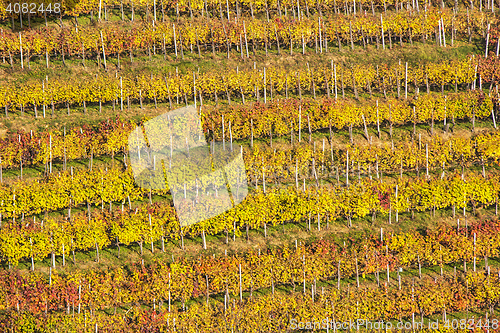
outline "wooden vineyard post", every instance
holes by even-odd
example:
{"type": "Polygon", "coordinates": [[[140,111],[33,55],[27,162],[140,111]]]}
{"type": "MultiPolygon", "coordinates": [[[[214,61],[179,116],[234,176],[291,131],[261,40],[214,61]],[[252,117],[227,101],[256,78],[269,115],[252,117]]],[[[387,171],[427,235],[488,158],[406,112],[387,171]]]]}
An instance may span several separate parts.
{"type": "Polygon", "coordinates": [[[299,105],[299,121],[298,126],[299,124],[298,132],[299,130],[298,137],[299,144],[301,141],[301,105],[299,105]]]}
{"type": "Polygon", "coordinates": [[[335,100],[337,100],[338,96],[337,79],[336,63],[334,66],[333,61],[332,59],[333,70],[334,74],[334,80],[335,96],[335,100]]]}
{"type": "Polygon", "coordinates": [[[475,273],[476,269],[476,233],[474,233],[473,236],[473,270],[475,273]]]}
{"type": "Polygon", "coordinates": [[[305,264],[305,255],[302,256],[303,276],[303,292],[305,296],[306,290],[306,281],[305,264]]]}
{"type": "Polygon", "coordinates": [[[242,301],[242,274],[241,263],[239,263],[239,289],[240,301],[242,301]]]}
{"type": "Polygon", "coordinates": [[[323,53],[323,42],[321,26],[321,17],[318,17],[318,29],[319,39],[320,53],[323,53]]]}
{"type": "Polygon", "coordinates": [[[405,62],[405,99],[407,99],[408,95],[408,62],[405,62]]]}
{"type": "Polygon", "coordinates": [[[421,271],[421,267],[420,258],[418,254],[417,256],[418,264],[419,276],[420,280],[422,278],[421,271]]]}
{"type": "Polygon", "coordinates": [[[264,104],[268,103],[267,102],[266,85],[266,69],[264,66],[263,73],[263,84],[264,100],[264,104]]]}
{"type": "MultiPolygon", "coordinates": [[[[385,41],[384,28],[382,14],[380,14],[381,26],[381,30],[382,44],[384,51],[385,49],[385,41]]],[[[373,7],[373,3],[372,1],[372,5],[373,7]]]]}
{"type": "Polygon", "coordinates": [[[416,113],[415,106],[413,106],[413,138],[417,137],[416,136],[416,113]]]}
{"type": "Polygon", "coordinates": [[[364,127],[364,132],[365,136],[368,141],[370,140],[369,137],[367,127],[366,120],[364,114],[362,114],[362,116],[364,127]]]}
{"type": "Polygon", "coordinates": [[[20,50],[21,64],[21,68],[24,69],[23,56],[22,41],[21,32],[19,32],[19,40],[20,50]]]}
{"type": "Polygon", "coordinates": [[[99,249],[98,244],[95,238],[94,239],[95,243],[96,255],[96,262],[99,263],[99,249]]]}
{"type": "MultiPolygon", "coordinates": [[[[490,35],[490,23],[488,23],[486,34],[486,39],[485,54],[485,58],[487,58],[488,54],[489,37],[490,35]]],[[[21,62],[22,60],[22,48],[21,50],[21,62]]]]}
{"type": "Polygon", "coordinates": [[[203,249],[207,250],[205,249],[207,249],[206,242],[205,230],[203,228],[202,233],[203,249]]]}
{"type": "Polygon", "coordinates": [[[185,250],[184,245],[184,240],[182,226],[180,230],[181,242],[181,249],[184,251],[185,250]]]}
{"type": "Polygon", "coordinates": [[[103,41],[103,37],[102,30],[100,32],[101,45],[102,47],[103,59],[104,67],[107,72],[106,59],[104,45],[103,41]]]}
{"type": "Polygon", "coordinates": [[[349,28],[350,38],[351,46],[351,50],[354,50],[353,36],[352,29],[352,21],[349,21],[349,28]]]}
{"type": "Polygon", "coordinates": [[[347,150],[346,153],[346,187],[349,187],[349,150],[347,150]]]}
{"type": "Polygon", "coordinates": [[[120,111],[124,112],[123,111],[123,86],[122,77],[120,77],[120,111]]]}
{"type": "Polygon", "coordinates": [[[482,170],[482,174],[483,178],[486,178],[485,169],[484,159],[482,155],[481,158],[481,162],[482,170]]]}
{"type": "Polygon", "coordinates": [[[225,126],[224,115],[222,115],[222,136],[223,146],[223,150],[225,150],[225,126]]]}
{"type": "Polygon", "coordinates": [[[492,108],[491,112],[493,123],[495,130],[497,129],[496,119],[495,118],[494,109],[492,108]]]}
{"type": "Polygon", "coordinates": [[[344,76],[344,69],[342,66],[341,75],[341,84],[342,94],[342,98],[345,99],[345,93],[344,76]]]}
{"type": "Polygon", "coordinates": [[[33,250],[33,246],[32,239],[30,236],[30,249],[31,265],[31,271],[34,271],[34,263],[33,250]]]}
{"type": "Polygon", "coordinates": [[[280,45],[278,36],[276,26],[274,23],[273,27],[274,25],[275,39],[276,37],[277,47],[277,52],[279,56],[280,54],[280,45]]]}
{"type": "MultiPolygon", "coordinates": [[[[398,69],[398,67],[397,66],[395,70],[396,78],[397,94],[398,100],[400,97],[400,77],[398,69]]],[[[399,66],[401,65],[401,61],[399,61],[399,66]]]]}
{"type": "Polygon", "coordinates": [[[426,177],[429,178],[429,162],[428,155],[429,157],[428,147],[428,143],[426,143],[426,177]]]}
{"type": "Polygon", "coordinates": [[[253,128],[253,117],[251,120],[251,148],[253,148],[254,135],[253,128]]]}
{"type": "Polygon", "coordinates": [[[176,60],[178,57],[177,45],[176,36],[175,23],[172,24],[173,28],[173,36],[174,46],[176,60]]]}
{"type": "Polygon", "coordinates": [[[49,172],[51,175],[52,171],[52,138],[50,133],[49,135],[49,172]]]}
{"type": "Polygon", "coordinates": [[[377,126],[378,138],[381,139],[380,123],[379,118],[379,107],[378,98],[376,101],[376,110],[377,122],[377,126]]]}
{"type": "Polygon", "coordinates": [[[63,242],[62,247],[62,265],[64,268],[65,264],[65,247],[63,242]]]}
{"type": "MultiPolygon", "coordinates": [[[[395,197],[397,203],[398,197],[398,186],[396,183],[395,192],[395,197]]],[[[396,209],[396,223],[398,223],[398,213],[399,213],[398,209],[396,209]]]]}
{"type": "Polygon", "coordinates": [[[246,30],[246,26],[245,21],[243,21],[244,35],[245,42],[246,54],[247,58],[249,58],[248,45],[247,34],[246,30]]]}

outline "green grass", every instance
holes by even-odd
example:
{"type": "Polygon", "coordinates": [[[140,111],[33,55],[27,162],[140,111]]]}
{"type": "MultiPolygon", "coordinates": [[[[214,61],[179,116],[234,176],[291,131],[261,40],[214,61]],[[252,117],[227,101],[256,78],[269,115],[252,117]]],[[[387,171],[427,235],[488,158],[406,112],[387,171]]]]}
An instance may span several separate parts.
{"type": "MultiPolygon", "coordinates": [[[[310,231],[307,220],[295,222],[288,221],[275,227],[268,225],[267,230],[267,237],[265,237],[263,228],[249,230],[249,241],[246,240],[245,229],[241,228],[241,236],[233,240],[233,233],[229,231],[229,244],[225,244],[226,238],[225,234],[207,235],[207,250],[203,250],[201,236],[195,237],[184,236],[184,251],[180,246],[180,241],[165,239],[165,253],[161,253],[161,240],[154,243],[154,253],[151,253],[151,244],[146,242],[143,246],[143,256],[140,255],[139,244],[120,245],[120,258],[118,258],[118,248],[115,244],[100,250],[100,262],[96,264],[96,250],[75,252],[76,264],[73,264],[71,252],[66,257],[66,266],[62,267],[62,256],[56,256],[57,270],[61,272],[72,272],[84,269],[106,269],[117,265],[121,266],[139,262],[143,259],[146,264],[156,259],[171,261],[172,254],[176,258],[195,258],[201,255],[222,255],[227,251],[228,255],[238,253],[242,251],[280,247],[284,245],[294,246],[296,240],[305,244],[309,244],[319,239],[328,239],[342,245],[344,241],[350,245],[350,239],[360,239],[373,234],[379,234],[380,228],[384,228],[384,233],[420,232],[425,233],[427,229],[433,230],[441,223],[456,225],[456,219],[461,217],[462,211],[457,211],[457,217],[452,219],[452,212],[451,208],[436,210],[435,216],[428,212],[416,212],[413,220],[408,212],[400,212],[398,224],[393,217],[390,225],[387,217],[379,214],[373,222],[371,216],[352,220],[352,228],[348,227],[347,220],[341,219],[330,221],[328,230],[325,222],[321,222],[321,230],[317,231],[317,222],[312,218],[310,231]]],[[[494,206],[485,208],[477,207],[475,216],[470,208],[467,209],[468,223],[480,220],[496,219],[494,206]]],[[[47,274],[51,262],[49,257],[41,262],[35,262],[36,271],[47,274]]],[[[18,267],[21,271],[28,271],[31,265],[30,260],[23,260],[18,267]]],[[[73,209],[72,214],[86,211],[85,207],[73,209]]],[[[134,203],[133,208],[138,204],[149,202],[148,197],[134,203]]],[[[8,264],[3,262],[0,267],[7,268],[8,264]]],[[[119,210],[119,204],[113,203],[114,208],[119,210]]],[[[154,201],[166,199],[155,196],[154,201]]],[[[37,221],[44,217],[38,216],[37,221]]],[[[95,207],[91,210],[101,209],[95,207]]]]}
{"type": "MultiPolygon", "coordinates": [[[[92,126],[100,122],[117,117],[123,120],[130,120],[137,123],[146,118],[151,118],[164,113],[170,109],[168,101],[164,102],[159,101],[156,109],[152,101],[143,101],[143,109],[140,108],[138,101],[132,100],[129,108],[125,99],[123,105],[123,111],[121,111],[119,102],[114,108],[112,102],[103,105],[100,113],[98,103],[87,103],[87,114],[82,106],[70,106],[70,115],[65,106],[56,109],[53,117],[50,105],[46,110],[46,115],[44,119],[41,107],[38,111],[38,118],[34,117],[34,110],[25,110],[24,115],[20,114],[19,108],[14,111],[9,110],[7,119],[3,110],[0,114],[0,131],[4,136],[7,131],[14,132],[18,130],[31,131],[43,131],[55,129],[63,131],[64,127],[69,128],[82,126],[86,124],[92,126]]],[[[356,103],[361,106],[374,103],[376,99],[384,100],[383,94],[375,93],[371,96],[366,92],[359,92],[359,101],[355,101],[354,94],[346,89],[346,100],[356,103]]],[[[487,118],[483,121],[476,119],[476,128],[483,126],[493,127],[492,118],[487,118]]],[[[470,120],[455,120],[459,125],[457,129],[468,127],[473,128],[470,120]]],[[[242,104],[241,95],[231,96],[231,105],[242,104]]],[[[179,98],[179,104],[175,104],[177,99],[173,98],[173,109],[185,106],[183,99],[179,98]]],[[[408,124],[400,127],[412,133],[414,124],[408,124]]],[[[218,106],[224,108],[228,106],[227,100],[219,99],[218,106]]],[[[216,105],[214,101],[203,99],[203,106],[216,105]]],[[[245,99],[246,104],[257,101],[252,97],[246,94],[245,99]]],[[[431,89],[431,95],[441,94],[440,88],[431,89]]],[[[388,92],[388,98],[397,98],[397,93],[388,92]]],[[[302,98],[313,98],[313,94],[303,93],[302,98]]],[[[273,99],[282,99],[286,96],[273,94],[273,99]]],[[[299,98],[293,92],[289,92],[289,98],[299,98]]],[[[439,122],[435,122],[435,131],[442,127],[439,122]]],[[[445,90],[445,94],[454,93],[454,88],[445,90]]],[[[373,129],[368,131],[376,138],[377,134],[373,129]]],[[[388,131],[387,125],[381,124],[383,131],[388,131]]],[[[417,128],[426,128],[426,124],[418,124],[417,128]]],[[[327,97],[318,93],[316,98],[327,97]]],[[[341,93],[338,95],[339,101],[343,101],[341,93]]],[[[413,98],[413,93],[409,93],[409,98],[413,98]]],[[[420,93],[424,97],[427,93],[420,93]]],[[[459,91],[465,91],[462,87],[459,91]]],[[[191,100],[189,104],[195,104],[191,100]]],[[[360,132],[355,128],[356,133],[360,132]]],[[[488,93],[487,88],[484,93],[488,93]]]]}
{"type": "MultiPolygon", "coordinates": [[[[45,131],[51,129],[61,130],[65,126],[69,129],[87,124],[92,126],[104,121],[112,110],[105,109],[102,114],[91,113],[89,107],[89,113],[96,117],[92,121],[73,116],[39,119],[31,125],[38,127],[32,128],[36,131],[45,131]]],[[[442,123],[434,123],[434,135],[447,139],[472,135],[472,123],[467,119],[457,120],[454,128],[447,133],[443,129],[442,123]]],[[[399,141],[411,141],[413,134],[413,124],[395,125],[393,129],[393,140],[396,146],[399,141]]],[[[368,134],[373,137],[374,144],[390,144],[391,137],[388,125],[381,124],[381,136],[379,140],[377,130],[372,126],[368,128],[368,134]]],[[[348,129],[334,130],[332,140],[336,146],[344,148],[350,144],[350,138],[348,129]]],[[[23,179],[39,177],[45,172],[43,164],[33,165],[23,165],[23,179]]],[[[493,123],[490,117],[483,119],[476,119],[475,133],[481,133],[485,131],[494,131],[493,123]]],[[[311,132],[311,140],[321,146],[322,140],[330,141],[329,129],[325,128],[311,132]]],[[[352,132],[355,145],[367,145],[363,127],[355,127],[352,132]]],[[[3,169],[3,179],[7,182],[20,178],[20,168],[3,169]]],[[[430,124],[417,124],[416,133],[422,135],[422,140],[429,140],[431,129],[430,124]]],[[[278,147],[290,147],[290,135],[273,137],[273,146],[278,147]]],[[[89,166],[89,158],[67,160],[67,167],[82,168],[89,166]]],[[[94,156],[93,165],[97,167],[111,165],[112,161],[111,156],[94,156]]],[[[10,130],[24,118],[11,115],[4,123],[10,130]]],[[[254,138],[254,145],[270,148],[270,138],[254,138]]],[[[63,171],[63,160],[54,160],[52,164],[53,172],[63,171]]],[[[251,143],[249,139],[233,140],[233,144],[249,147],[251,143]]],[[[142,117],[131,115],[122,115],[122,119],[140,122],[142,117]]],[[[152,112],[148,117],[153,117],[155,112],[160,113],[161,107],[157,111],[153,108],[147,108],[145,113],[152,112]]],[[[306,129],[302,134],[302,142],[308,142],[309,134],[306,129]]],[[[123,156],[118,153],[115,157],[116,163],[123,163],[123,156]]],[[[298,134],[294,132],[294,145],[297,145],[298,134]]],[[[26,124],[25,130],[29,131],[30,127],[26,124]]],[[[414,173],[404,172],[409,175],[414,173]]]]}
{"type": "MultiPolygon", "coordinates": [[[[271,66],[278,66],[285,69],[306,68],[307,63],[317,65],[329,66],[331,60],[348,64],[392,64],[400,60],[414,66],[429,62],[437,62],[455,59],[463,59],[470,54],[481,52],[481,43],[470,44],[457,41],[456,46],[447,48],[437,47],[431,43],[414,42],[413,46],[406,44],[403,48],[396,44],[392,50],[381,50],[372,45],[368,46],[366,50],[357,44],[354,50],[344,46],[340,52],[335,44],[330,45],[328,53],[316,54],[314,48],[307,48],[305,56],[297,48],[292,56],[283,48],[279,57],[276,49],[269,50],[269,57],[260,48],[255,55],[241,61],[240,54],[233,49],[228,60],[224,51],[213,56],[209,47],[207,54],[202,52],[202,57],[198,57],[195,49],[193,54],[186,52],[184,60],[177,59],[170,53],[165,61],[163,55],[153,55],[150,60],[147,55],[136,55],[132,64],[128,56],[122,55],[120,69],[116,58],[107,57],[108,73],[119,72],[119,76],[135,76],[156,74],[175,73],[176,68],[180,73],[215,71],[221,72],[238,67],[241,70],[253,69],[254,63],[256,67],[271,66]]],[[[89,102],[87,115],[83,111],[83,107],[72,105],[70,115],[67,115],[67,109],[63,105],[56,110],[53,118],[49,107],[47,111],[47,118],[41,118],[41,110],[39,110],[39,119],[34,119],[34,110],[28,110],[24,116],[19,115],[19,111],[9,112],[9,116],[0,125],[0,131],[21,129],[28,130],[38,130],[76,126],[84,124],[94,124],[102,120],[117,116],[136,121],[140,121],[144,116],[152,117],[164,112],[168,107],[168,103],[158,103],[158,110],[153,107],[152,101],[144,101],[144,110],[138,107],[138,101],[133,100],[130,110],[125,105],[123,113],[118,105],[113,109],[112,104],[108,103],[103,106],[103,113],[100,115],[98,104],[89,102]]],[[[16,63],[12,71],[8,62],[0,63],[0,73],[2,69],[4,74],[0,76],[5,81],[22,85],[33,80],[39,81],[47,77],[51,80],[62,79],[70,79],[104,73],[104,68],[98,66],[95,60],[86,60],[86,67],[82,67],[82,62],[79,58],[67,59],[64,66],[61,59],[51,61],[49,69],[45,68],[45,57],[34,56],[31,62],[31,69],[20,70],[20,64],[16,63]]],[[[359,89],[360,102],[383,98],[382,92],[375,92],[371,95],[363,89],[359,89]]],[[[232,96],[232,103],[242,103],[241,95],[232,96]]],[[[346,97],[351,99],[355,96],[350,90],[346,90],[346,97]]],[[[455,87],[446,87],[446,92],[453,92],[455,87]]],[[[435,92],[440,92],[441,87],[431,87],[435,92]]],[[[246,102],[254,101],[250,96],[246,96],[246,102]]],[[[223,105],[227,103],[222,97],[219,103],[223,105]]],[[[396,96],[395,92],[389,91],[388,96],[396,96]]],[[[214,104],[209,100],[204,100],[204,104],[214,104]]],[[[304,98],[313,94],[303,93],[304,98]]],[[[290,97],[294,97],[294,92],[290,92],[290,97]]],[[[410,90],[410,97],[414,93],[410,90]]]]}
{"type": "MultiPolygon", "coordinates": [[[[356,44],[353,50],[345,44],[340,52],[336,43],[329,42],[328,52],[316,53],[315,47],[306,47],[306,53],[302,55],[302,47],[294,49],[291,56],[289,48],[282,49],[279,56],[275,46],[268,50],[268,57],[262,47],[257,48],[255,57],[249,49],[250,58],[241,58],[241,53],[233,46],[228,60],[226,50],[218,51],[213,56],[210,44],[206,47],[201,46],[201,58],[198,54],[195,46],[192,53],[188,49],[184,51],[184,59],[180,55],[176,58],[173,50],[168,50],[166,60],[158,47],[156,56],[151,49],[151,59],[147,50],[139,53],[135,52],[132,63],[128,53],[121,55],[119,68],[117,55],[106,54],[107,72],[112,73],[118,72],[122,76],[136,76],[175,72],[176,68],[182,73],[191,73],[195,71],[223,71],[239,69],[246,70],[253,68],[255,61],[257,68],[277,66],[287,69],[294,68],[306,68],[307,63],[318,65],[329,65],[331,61],[349,64],[374,65],[393,64],[399,62],[408,62],[410,66],[416,66],[431,62],[438,62],[465,59],[468,55],[482,53],[482,41],[478,39],[471,44],[464,41],[456,41],[454,47],[439,47],[430,42],[425,43],[415,42],[411,45],[405,42],[403,48],[399,44],[394,44],[392,50],[387,46],[386,50],[378,49],[373,45],[368,45],[366,49],[356,44]]],[[[2,77],[20,84],[34,79],[41,80],[47,76],[49,79],[71,79],[77,75],[93,76],[100,73],[106,73],[101,58],[101,67],[97,66],[96,54],[92,56],[95,60],[90,60],[87,54],[84,68],[81,55],[70,57],[66,56],[65,66],[60,55],[55,58],[49,54],[50,60],[49,66],[47,70],[45,55],[38,56],[32,56],[29,69],[25,58],[25,69],[21,70],[20,59],[14,59],[14,69],[12,69],[7,56],[6,63],[0,62],[0,69],[5,73],[2,77]]]]}

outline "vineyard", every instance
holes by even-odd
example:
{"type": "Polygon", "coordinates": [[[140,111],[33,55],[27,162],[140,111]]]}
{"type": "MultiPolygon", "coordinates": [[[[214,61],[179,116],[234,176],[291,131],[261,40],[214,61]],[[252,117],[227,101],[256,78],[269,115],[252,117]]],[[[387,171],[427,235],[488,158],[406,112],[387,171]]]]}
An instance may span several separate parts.
{"type": "Polygon", "coordinates": [[[16,1],[0,3],[0,315],[0,332],[381,332],[500,332],[500,123],[500,2],[495,0],[448,1],[225,0],[128,0],[34,1],[29,5],[16,1]]]}

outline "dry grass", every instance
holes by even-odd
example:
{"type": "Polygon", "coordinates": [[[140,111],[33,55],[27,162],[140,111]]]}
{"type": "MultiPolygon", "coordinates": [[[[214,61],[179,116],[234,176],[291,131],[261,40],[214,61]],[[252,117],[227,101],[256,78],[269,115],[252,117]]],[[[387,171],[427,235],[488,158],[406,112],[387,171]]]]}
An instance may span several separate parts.
{"type": "MultiPolygon", "coordinates": [[[[241,54],[233,48],[227,60],[227,51],[217,52],[214,56],[209,45],[206,52],[203,46],[200,58],[195,47],[192,54],[187,49],[184,55],[184,59],[176,59],[172,52],[168,53],[165,61],[162,54],[153,55],[150,60],[147,52],[139,54],[135,53],[133,62],[131,62],[128,54],[122,54],[119,68],[116,55],[107,55],[108,74],[114,75],[116,71],[122,76],[130,76],[174,72],[176,68],[182,73],[190,73],[199,70],[203,72],[208,70],[221,71],[238,68],[243,70],[253,68],[255,62],[258,68],[273,66],[285,68],[305,68],[307,63],[314,65],[329,65],[331,61],[358,64],[370,64],[374,65],[391,64],[400,61],[408,61],[410,65],[417,65],[429,62],[439,62],[454,59],[461,59],[469,55],[480,51],[470,44],[459,42],[453,47],[442,48],[430,43],[424,44],[416,42],[412,45],[406,44],[402,47],[395,43],[392,49],[381,50],[370,44],[366,49],[356,45],[353,51],[345,45],[340,52],[335,41],[329,48],[329,52],[315,53],[314,48],[306,48],[306,53],[302,55],[302,48],[295,47],[291,56],[290,50],[281,48],[281,52],[279,56],[276,48],[270,49],[267,57],[264,50],[257,49],[255,57],[249,49],[250,58],[241,59],[241,54]]],[[[0,78],[4,82],[21,84],[31,80],[41,80],[47,76],[49,79],[63,78],[68,79],[89,76],[101,75],[105,73],[102,65],[98,68],[96,60],[89,60],[87,54],[86,67],[83,67],[81,57],[78,55],[66,60],[66,65],[62,64],[62,59],[51,57],[49,69],[46,69],[45,56],[41,57],[37,56],[31,56],[31,69],[21,69],[19,60],[15,60],[14,71],[8,62],[0,62],[0,78]]],[[[127,29],[128,25],[118,22],[115,26],[119,29],[127,29]]]]}

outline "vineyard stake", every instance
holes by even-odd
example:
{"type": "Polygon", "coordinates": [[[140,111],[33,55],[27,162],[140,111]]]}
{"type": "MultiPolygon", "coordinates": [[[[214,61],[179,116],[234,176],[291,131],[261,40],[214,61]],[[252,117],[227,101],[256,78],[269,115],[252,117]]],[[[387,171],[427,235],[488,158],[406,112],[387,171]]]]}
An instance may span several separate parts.
{"type": "MultiPolygon", "coordinates": [[[[380,14],[381,26],[381,30],[382,44],[384,51],[385,49],[385,41],[384,32],[383,21],[382,14],[380,14]]],[[[372,2],[372,11],[373,9],[373,0],[372,2]]],[[[373,13],[374,15],[374,12],[373,13]]]]}
{"type": "MultiPolygon", "coordinates": [[[[253,119],[251,119],[251,147],[253,148],[254,135],[253,128],[253,119]]],[[[299,130],[300,132],[300,128],[299,126],[299,130]]],[[[300,139],[300,135],[299,133],[299,137],[300,139]]]]}
{"type": "Polygon", "coordinates": [[[346,153],[346,187],[349,187],[349,177],[348,179],[349,173],[348,175],[349,169],[349,150],[347,150],[346,153]]]}
{"type": "MultiPolygon", "coordinates": [[[[488,23],[486,37],[485,55],[485,58],[487,58],[488,54],[489,35],[490,29],[490,23],[488,23]]],[[[21,50],[21,62],[22,60],[22,48],[21,50]]]]}
{"type": "MultiPolygon", "coordinates": [[[[299,133],[298,140],[300,144],[301,141],[301,105],[299,105],[299,133]]],[[[299,86],[300,88],[300,84],[299,82],[299,86]]]]}
{"type": "Polygon", "coordinates": [[[376,101],[376,108],[377,124],[377,129],[379,140],[381,137],[380,125],[379,116],[379,111],[378,98],[376,101]]]}
{"type": "Polygon", "coordinates": [[[203,249],[207,249],[206,244],[206,239],[205,232],[206,231],[202,230],[202,235],[203,245],[203,249]]]}
{"type": "Polygon", "coordinates": [[[225,128],[224,115],[222,115],[222,132],[223,150],[225,150],[225,128]]]}
{"type": "MultiPolygon", "coordinates": [[[[495,199],[495,215],[498,216],[498,194],[497,197],[495,199]]],[[[1,214],[0,216],[1,218],[1,214]]],[[[0,224],[1,226],[1,222],[0,224]]]]}
{"type": "Polygon", "coordinates": [[[246,55],[248,59],[249,57],[248,46],[247,35],[245,21],[243,21],[244,33],[245,45],[246,51],[246,55]]]}
{"type": "Polygon", "coordinates": [[[178,57],[177,47],[176,34],[175,27],[175,23],[171,24],[173,25],[173,35],[174,45],[176,60],[178,57]]]}
{"type": "Polygon", "coordinates": [[[353,36],[352,31],[352,23],[353,22],[349,21],[349,28],[350,38],[351,46],[351,50],[354,50],[353,36]]]}
{"type": "Polygon", "coordinates": [[[52,173],[52,138],[50,133],[49,136],[49,162],[50,164],[49,173],[52,173]]]}
{"type": "Polygon", "coordinates": [[[31,271],[34,271],[34,263],[33,252],[32,243],[32,239],[30,236],[30,252],[31,256],[30,254],[31,260],[31,271]]]}
{"type": "Polygon", "coordinates": [[[446,39],[445,32],[444,21],[442,17],[441,19],[441,25],[442,37],[443,41],[443,45],[446,49],[446,39]]]}
{"type": "Polygon", "coordinates": [[[321,24],[321,17],[318,17],[318,23],[319,35],[320,49],[320,53],[323,53],[323,46],[322,48],[323,43],[322,39],[321,24]]]}
{"type": "Polygon", "coordinates": [[[333,70],[335,82],[335,102],[337,99],[337,94],[338,96],[337,91],[337,64],[333,65],[333,61],[332,59],[333,70]]]}
{"type": "Polygon", "coordinates": [[[242,301],[242,278],[241,263],[239,265],[239,287],[240,301],[242,301]]]}
{"type": "Polygon", "coordinates": [[[417,256],[418,262],[419,276],[420,280],[422,278],[421,271],[421,267],[420,258],[418,254],[417,256]]]}
{"type": "Polygon", "coordinates": [[[473,260],[473,270],[475,273],[476,269],[476,233],[474,233],[473,236],[473,255],[474,253],[473,260]]]}
{"type": "MultiPolygon", "coordinates": [[[[396,201],[397,203],[398,197],[398,185],[396,185],[395,195],[396,201]]],[[[399,212],[397,208],[396,210],[396,224],[398,221],[398,212],[399,212]]]]}
{"type": "Polygon", "coordinates": [[[497,127],[495,117],[494,110],[492,107],[491,113],[494,126],[494,127],[496,131],[497,127]]]}
{"type": "MultiPolygon", "coordinates": [[[[107,72],[106,59],[104,45],[103,41],[103,37],[102,30],[100,32],[101,45],[102,45],[103,60],[105,69],[107,72]]],[[[103,0],[99,0],[101,1],[103,0]]]]}
{"type": "Polygon", "coordinates": [[[19,43],[20,47],[21,63],[21,68],[24,69],[23,58],[22,40],[21,36],[21,32],[19,32],[19,43]]]}
{"type": "Polygon", "coordinates": [[[429,164],[428,155],[429,157],[428,152],[428,143],[426,143],[426,176],[428,179],[429,175],[429,164]]]}
{"type": "Polygon", "coordinates": [[[156,0],[153,0],[153,10],[154,14],[153,19],[153,27],[156,21],[156,0]]]}
{"type": "Polygon", "coordinates": [[[407,99],[408,85],[408,62],[406,62],[405,65],[405,99],[407,99]]]}
{"type": "Polygon", "coordinates": [[[99,250],[98,245],[96,239],[95,241],[96,255],[97,263],[99,263],[99,250]]]}
{"type": "Polygon", "coordinates": [[[267,91],[266,86],[266,69],[264,66],[263,73],[263,84],[264,100],[264,104],[268,103],[267,102],[266,89],[267,91]]]}
{"type": "Polygon", "coordinates": [[[485,168],[483,156],[481,156],[482,173],[483,178],[486,178],[485,172],[485,168]]]}
{"type": "Polygon", "coordinates": [[[123,88],[122,77],[120,77],[120,110],[123,111],[123,88]]]}
{"type": "MultiPolygon", "coordinates": [[[[277,45],[277,50],[279,56],[280,54],[280,47],[277,31],[276,26],[274,23],[274,28],[275,34],[277,45]]],[[[267,5],[267,2],[266,3],[267,5]]]]}
{"type": "Polygon", "coordinates": [[[365,135],[367,140],[369,141],[369,137],[367,129],[366,120],[364,114],[361,115],[363,120],[364,128],[365,135]]]}

